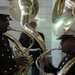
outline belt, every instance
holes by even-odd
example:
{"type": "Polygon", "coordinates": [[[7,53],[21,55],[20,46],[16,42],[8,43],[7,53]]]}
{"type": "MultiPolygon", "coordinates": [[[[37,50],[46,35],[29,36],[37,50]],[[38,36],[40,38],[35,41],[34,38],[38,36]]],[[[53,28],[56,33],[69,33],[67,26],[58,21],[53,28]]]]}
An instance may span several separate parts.
{"type": "Polygon", "coordinates": [[[29,49],[29,51],[38,51],[39,50],[40,51],[42,49],[38,48],[34,48],[36,49],[29,49]]]}

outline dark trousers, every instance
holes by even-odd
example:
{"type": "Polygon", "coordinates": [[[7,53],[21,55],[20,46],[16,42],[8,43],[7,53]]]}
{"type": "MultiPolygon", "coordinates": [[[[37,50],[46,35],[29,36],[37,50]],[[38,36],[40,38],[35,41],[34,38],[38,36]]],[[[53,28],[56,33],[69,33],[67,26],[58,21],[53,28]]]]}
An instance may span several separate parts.
{"type": "Polygon", "coordinates": [[[33,64],[32,67],[32,72],[31,70],[32,74],[33,75],[39,75],[39,71],[35,64],[33,64]]]}

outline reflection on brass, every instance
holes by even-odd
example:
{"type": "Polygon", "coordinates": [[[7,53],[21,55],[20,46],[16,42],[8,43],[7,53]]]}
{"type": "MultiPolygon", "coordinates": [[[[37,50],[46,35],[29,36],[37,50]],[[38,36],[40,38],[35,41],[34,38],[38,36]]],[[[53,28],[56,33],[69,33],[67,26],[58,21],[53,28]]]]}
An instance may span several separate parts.
{"type": "MultiPolygon", "coordinates": [[[[48,53],[55,50],[62,50],[59,48],[53,48],[55,49],[51,49],[46,51],[39,56],[36,60],[36,65],[38,69],[39,69],[42,74],[43,75],[56,75],[52,73],[48,73],[44,72],[44,70],[40,67],[38,63],[41,58],[45,56],[43,55],[47,55],[47,53],[48,53]]],[[[67,62],[69,63],[66,63],[64,67],[56,74],[59,75],[66,75],[69,70],[75,62],[75,57],[73,58],[72,59],[67,62]]]]}
{"type": "MultiPolygon", "coordinates": [[[[21,26],[23,31],[21,32],[23,32],[29,36],[29,38],[30,36],[32,40],[35,39],[39,44],[43,51],[43,53],[46,49],[44,40],[42,38],[38,32],[31,27],[30,28],[29,21],[35,17],[38,12],[39,6],[38,1],[36,0],[9,0],[9,3],[11,7],[10,8],[10,15],[15,19],[19,21],[20,21],[21,26]]],[[[28,70],[31,66],[33,62],[32,63],[32,58],[29,59],[31,60],[27,63],[29,64],[23,67],[21,65],[20,69],[21,70],[17,72],[13,75],[27,75],[27,72],[28,70]]],[[[29,48],[27,48],[28,52],[29,50],[30,47],[31,49],[31,46],[32,46],[34,41],[32,43],[29,47],[29,48]]],[[[20,54],[21,56],[21,52],[19,52],[20,54]]]]}
{"type": "Polygon", "coordinates": [[[30,27],[28,23],[30,22],[28,21],[32,19],[37,15],[39,8],[38,0],[9,0],[9,3],[11,7],[10,8],[10,15],[15,19],[19,21],[20,21],[22,29],[27,33],[28,36],[28,34],[32,36],[30,37],[33,37],[40,45],[43,51],[45,51],[46,48],[45,45],[44,41],[37,31],[36,31],[32,28],[30,27]],[[40,39],[37,38],[41,37],[40,38],[40,39]]]}
{"type": "Polygon", "coordinates": [[[54,50],[61,50],[58,48],[53,48],[55,49],[50,49],[41,54],[36,60],[36,65],[38,69],[39,69],[42,74],[43,75],[56,75],[52,73],[48,73],[44,72],[44,70],[40,67],[38,63],[40,60],[42,58],[46,55],[48,55],[46,54],[54,50]]]}
{"type": "Polygon", "coordinates": [[[57,75],[66,75],[67,73],[70,69],[75,63],[75,57],[70,60],[68,62],[58,73],[57,75]]]}
{"type": "MultiPolygon", "coordinates": [[[[26,75],[28,70],[33,63],[33,59],[31,54],[30,56],[28,52],[26,49],[26,48],[23,47],[18,40],[9,34],[8,33],[4,33],[5,36],[9,39],[15,44],[15,48],[16,48],[18,53],[18,57],[23,56],[25,56],[28,60],[28,64],[27,62],[26,66],[21,66],[21,69],[13,75],[26,75]]],[[[14,52],[13,51],[13,53],[14,53],[14,52]]],[[[15,55],[15,57],[16,57],[16,56],[15,55]]]]}
{"type": "MultiPolygon", "coordinates": [[[[74,1],[75,0],[57,0],[54,6],[54,7],[52,15],[52,24],[53,32],[54,32],[56,36],[60,37],[61,35],[65,34],[67,30],[71,27],[73,22],[74,22],[75,18],[75,5],[74,1]],[[72,3],[68,1],[73,1],[73,3],[74,5],[72,6],[73,5],[68,3],[72,3]]],[[[63,68],[59,71],[57,75],[66,75],[69,70],[71,67],[75,62],[75,58],[72,58],[63,68]]]]}
{"type": "Polygon", "coordinates": [[[18,0],[20,10],[21,14],[20,23],[22,28],[26,33],[31,35],[31,37],[33,37],[39,44],[42,49],[43,52],[46,50],[45,43],[44,41],[38,32],[29,25],[29,23],[30,19],[33,19],[38,11],[37,10],[38,8],[37,7],[38,5],[37,0],[18,0]],[[30,15],[34,14],[33,15],[33,17],[30,15]],[[36,11],[35,9],[36,6],[36,11]],[[31,16],[31,18],[29,17],[31,16]],[[34,6],[35,6],[35,7],[34,8],[34,6]],[[40,39],[39,40],[39,38],[40,38],[40,39]]]}
{"type": "MultiPolygon", "coordinates": [[[[32,14],[33,11],[34,13],[38,11],[35,10],[34,12],[34,8],[36,7],[33,7],[37,4],[38,5],[37,1],[38,2],[37,0],[18,0],[20,10],[21,14],[20,22],[21,24],[22,29],[26,32],[28,32],[26,33],[31,35],[31,37],[32,37],[38,42],[43,51],[47,50],[46,49],[44,40],[42,38],[36,30],[32,28],[29,24],[30,18],[31,13],[32,14]],[[33,5],[30,5],[31,4],[33,5]],[[38,39],[39,38],[41,39],[38,39]]],[[[34,16],[36,15],[34,14],[33,14],[34,16]]],[[[32,19],[33,19],[33,18],[32,17],[32,19]]]]}
{"type": "MultiPolygon", "coordinates": [[[[74,14],[75,10],[74,12],[75,6],[72,7],[72,9],[69,9],[66,4],[65,2],[68,0],[57,0],[54,6],[53,12],[52,15],[52,26],[53,32],[54,32],[56,36],[60,36],[64,34],[72,25],[72,24],[74,21],[75,15],[74,17],[75,12],[74,14]]],[[[69,1],[70,1],[71,0],[69,0],[69,1]]]]}
{"type": "Polygon", "coordinates": [[[27,34],[24,30],[20,30],[14,29],[10,27],[8,27],[8,32],[10,30],[22,33],[26,34],[30,37],[31,37],[32,42],[27,49],[28,50],[33,46],[34,42],[34,39],[30,36],[32,35],[27,34]]]}
{"type": "MultiPolygon", "coordinates": [[[[30,14],[29,19],[33,19],[37,14],[39,9],[39,5],[37,0],[20,0],[21,1],[23,6],[24,6],[24,9],[26,12],[27,8],[25,8],[27,5],[29,7],[31,11],[30,10],[30,14]]],[[[20,9],[18,3],[19,0],[13,0],[9,0],[9,3],[11,7],[10,8],[10,15],[16,20],[20,21],[21,14],[20,9]]]]}

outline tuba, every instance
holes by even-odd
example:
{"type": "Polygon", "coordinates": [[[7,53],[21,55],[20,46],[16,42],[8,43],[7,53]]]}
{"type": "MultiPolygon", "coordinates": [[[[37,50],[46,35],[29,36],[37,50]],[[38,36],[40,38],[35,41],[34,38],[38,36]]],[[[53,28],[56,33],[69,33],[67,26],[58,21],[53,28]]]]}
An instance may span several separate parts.
{"type": "MultiPolygon", "coordinates": [[[[52,14],[52,27],[54,34],[58,37],[62,36],[64,34],[68,34],[70,30],[71,31],[73,35],[73,32],[75,34],[74,30],[75,32],[75,25],[74,27],[75,23],[74,25],[75,21],[74,23],[75,19],[75,1],[73,0],[56,0],[52,14]]],[[[75,65],[75,57],[71,59],[66,63],[68,64],[64,64],[66,65],[56,74],[59,75],[66,75],[67,73],[73,65],[74,63],[75,65]]],[[[38,64],[38,62],[41,58],[43,56],[50,52],[50,51],[55,50],[60,50],[60,48],[53,48],[55,49],[51,49],[46,51],[37,58],[36,62],[37,68],[41,71],[43,75],[56,75],[52,73],[45,73],[44,70],[42,70],[38,64]]]]}
{"type": "MultiPolygon", "coordinates": [[[[13,51],[13,56],[15,58],[17,56],[17,57],[21,57],[22,56],[23,57],[23,56],[26,57],[27,60],[27,63],[25,63],[26,66],[20,66],[20,68],[22,68],[22,69],[19,70],[19,72],[17,72],[14,75],[23,75],[24,74],[26,75],[28,70],[33,63],[33,58],[32,58],[32,55],[29,55],[28,50],[30,48],[30,46],[33,46],[31,45],[29,46],[29,48],[26,48],[21,45],[20,42],[14,37],[13,36],[7,33],[2,34],[7,37],[11,45],[11,42],[12,42],[15,44],[14,46],[17,51],[17,55],[14,50],[12,50],[13,51]],[[10,42],[10,41],[12,41],[10,42]],[[23,68],[22,67],[23,67],[23,68]]],[[[3,4],[5,4],[4,2],[2,2],[3,3],[2,5],[4,6],[0,6],[0,13],[2,13],[2,14],[9,14],[9,9],[10,9],[10,6],[6,4],[6,5],[3,5],[3,4]]],[[[14,30],[12,28],[8,27],[8,30],[14,30]]],[[[1,1],[0,2],[1,3],[1,1]]],[[[7,1],[6,2],[7,2],[7,1]]]]}
{"type": "Polygon", "coordinates": [[[18,21],[20,21],[21,27],[24,32],[31,38],[31,37],[35,39],[39,44],[43,51],[43,53],[46,49],[44,41],[37,31],[36,31],[30,26],[29,25],[29,21],[33,19],[36,15],[38,13],[39,5],[37,0],[9,0],[9,2],[10,6],[11,6],[9,11],[11,16],[18,21]],[[17,3],[18,3],[18,4],[17,5],[17,3]]]}
{"type": "Polygon", "coordinates": [[[43,75],[56,75],[52,73],[48,73],[44,72],[44,71],[38,64],[39,61],[42,60],[41,58],[48,54],[50,52],[56,50],[60,50],[60,48],[56,48],[52,49],[49,49],[43,53],[38,57],[36,61],[36,65],[39,70],[42,74],[43,75]]]}
{"type": "MultiPolygon", "coordinates": [[[[20,70],[15,73],[14,75],[27,75],[27,73],[29,69],[33,63],[34,62],[32,56],[33,55],[29,55],[29,51],[28,50],[32,47],[34,43],[34,40],[31,36],[32,41],[33,41],[31,45],[27,48],[23,47],[19,41],[14,37],[11,35],[7,33],[2,34],[5,35],[9,40],[15,44],[14,47],[17,51],[17,54],[13,49],[13,53],[14,57],[18,56],[16,57],[22,57],[20,56],[24,57],[22,56],[26,57],[26,58],[28,62],[25,66],[20,66],[20,70]]],[[[25,31],[14,29],[13,29],[10,27],[8,27],[8,31],[12,30],[18,32],[24,32],[22,33],[26,34],[25,31]]],[[[30,35],[29,34],[29,36],[30,36],[30,35]]]]}
{"type": "MultiPolygon", "coordinates": [[[[44,52],[46,48],[45,45],[44,41],[37,31],[36,31],[32,28],[30,27],[28,23],[29,21],[29,20],[33,19],[36,15],[38,10],[38,1],[36,0],[9,0],[9,3],[11,7],[10,6],[10,11],[9,11],[11,16],[18,21],[20,21],[21,27],[22,29],[23,30],[18,32],[22,32],[29,36],[33,41],[33,43],[26,49],[24,50],[27,51],[27,55],[29,50],[31,48],[34,42],[33,38],[34,39],[39,43],[39,44],[43,51],[44,52]],[[17,3],[19,4],[16,4],[17,3]]],[[[31,66],[33,62],[32,59],[31,59],[26,66],[20,68],[20,71],[15,73],[14,75],[26,75],[28,70],[31,66]]],[[[9,28],[12,30],[15,30],[13,29],[9,28]]],[[[17,31],[16,29],[15,31],[17,31]]]]}
{"type": "Polygon", "coordinates": [[[70,27],[74,26],[72,25],[75,19],[75,12],[74,8],[75,10],[75,5],[74,0],[57,0],[54,7],[52,17],[52,28],[55,35],[59,37],[65,33],[70,29],[70,27]]]}
{"type": "Polygon", "coordinates": [[[17,49],[17,55],[15,55],[15,52],[13,51],[14,57],[18,56],[19,57],[19,56],[25,56],[27,59],[28,60],[28,63],[26,64],[26,66],[24,66],[25,67],[21,66],[20,68],[22,68],[22,69],[19,70],[19,72],[17,72],[14,75],[26,75],[27,74],[27,72],[30,67],[33,64],[33,58],[32,58],[32,55],[29,55],[27,49],[22,46],[19,41],[16,38],[7,33],[4,33],[5,36],[16,45],[14,46],[17,49]],[[23,67],[23,68],[22,67],[23,67]],[[24,71],[23,70],[24,70],[24,71]]]}
{"type": "MultiPolygon", "coordinates": [[[[70,31],[73,35],[74,29],[75,31],[74,25],[75,21],[74,23],[75,19],[75,1],[73,0],[57,0],[54,7],[53,11],[52,20],[52,26],[54,34],[59,37],[65,34],[69,34],[70,31]]],[[[69,61],[68,61],[66,65],[59,71],[57,75],[66,75],[69,70],[71,67],[75,62],[75,58],[73,58],[69,61]]]]}
{"type": "MultiPolygon", "coordinates": [[[[7,0],[9,1],[10,9],[9,11],[11,16],[12,16],[12,18],[18,21],[20,21],[21,15],[21,13],[18,2],[20,0],[7,0]]],[[[25,7],[27,6],[31,7],[28,9],[31,9],[31,12],[29,11],[30,12],[29,19],[33,19],[37,14],[39,9],[39,5],[37,0],[33,1],[35,0],[23,0],[25,1],[22,0],[20,1],[25,3],[21,5],[23,5],[24,6],[24,11],[25,10],[27,9],[25,7]]]]}
{"type": "MultiPolygon", "coordinates": [[[[31,15],[34,9],[34,5],[37,4],[37,0],[18,0],[19,6],[21,13],[20,23],[23,30],[29,34],[32,36],[30,37],[33,37],[39,44],[42,49],[43,52],[46,50],[45,43],[44,41],[37,31],[35,30],[28,24],[30,19],[30,15],[31,15]],[[29,1],[31,4],[32,5],[29,5],[29,1]],[[25,7],[25,5],[26,5],[26,6],[25,7]]],[[[37,9],[36,8],[36,10],[37,10],[37,9]]]]}

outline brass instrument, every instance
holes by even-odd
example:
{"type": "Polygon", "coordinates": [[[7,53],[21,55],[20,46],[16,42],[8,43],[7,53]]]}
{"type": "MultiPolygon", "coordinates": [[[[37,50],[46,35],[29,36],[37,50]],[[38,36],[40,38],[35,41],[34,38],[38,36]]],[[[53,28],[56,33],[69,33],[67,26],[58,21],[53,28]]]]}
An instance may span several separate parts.
{"type": "Polygon", "coordinates": [[[38,64],[39,60],[46,55],[48,55],[46,54],[54,50],[61,50],[58,48],[53,48],[55,49],[50,49],[46,51],[39,56],[36,61],[36,65],[38,69],[39,69],[42,74],[43,75],[56,75],[52,73],[48,73],[44,72],[44,71],[38,64]]]}
{"type": "MultiPolygon", "coordinates": [[[[17,51],[17,55],[14,54],[15,53],[13,49],[12,51],[13,51],[14,58],[17,56],[18,57],[22,57],[20,56],[25,57],[26,57],[27,60],[25,60],[29,62],[25,63],[25,66],[21,66],[18,68],[21,68],[19,71],[14,74],[15,75],[27,75],[27,72],[30,67],[33,63],[33,59],[31,54],[30,56],[28,51],[30,47],[31,48],[34,42],[34,40],[31,36],[31,38],[33,41],[31,45],[27,48],[23,47],[18,40],[14,37],[7,33],[4,33],[4,34],[9,40],[10,38],[10,42],[11,41],[15,44],[14,48],[15,47],[17,51]]],[[[12,6],[6,5],[8,6],[4,6],[0,7],[0,11],[3,7],[3,9],[0,13],[4,14],[9,14],[9,8],[12,6]],[[3,11],[7,11],[5,12],[3,13],[3,11]]],[[[9,27],[8,28],[8,29],[9,30],[15,30],[9,27]]],[[[20,31],[18,32],[23,32],[26,33],[24,31],[20,31]]],[[[17,31],[16,29],[15,31],[17,31]]],[[[30,35],[29,34],[29,36],[30,36],[30,35]]]]}
{"type": "Polygon", "coordinates": [[[14,29],[10,27],[8,27],[8,32],[10,30],[18,32],[22,33],[21,32],[28,35],[30,37],[31,37],[32,41],[32,43],[28,46],[30,47],[26,48],[28,50],[32,47],[34,43],[34,39],[32,37],[23,30],[20,30],[14,29]]]}
{"type": "MultiPolygon", "coordinates": [[[[45,51],[46,47],[45,49],[45,44],[42,38],[37,31],[36,31],[32,28],[30,27],[28,23],[29,23],[29,20],[33,19],[36,15],[38,11],[38,1],[36,0],[9,0],[9,3],[11,7],[10,10],[10,15],[15,19],[19,21],[20,21],[21,25],[23,31],[21,32],[23,32],[29,36],[29,38],[30,36],[32,40],[35,39],[40,45],[43,51],[45,51]],[[17,3],[19,4],[16,4],[17,3]],[[15,6],[16,5],[18,6],[15,6]]],[[[32,59],[29,64],[29,65],[22,67],[21,68],[19,72],[15,73],[15,75],[23,75],[21,74],[26,75],[27,71],[31,65],[32,64],[31,61],[32,63],[32,59]]],[[[28,46],[30,47],[26,49],[29,50],[29,48],[31,48],[32,45],[34,45],[32,43],[31,46],[28,46]]]]}
{"type": "MultiPolygon", "coordinates": [[[[55,49],[50,49],[46,51],[39,56],[36,61],[36,65],[38,69],[39,69],[42,74],[43,75],[56,75],[52,73],[48,73],[44,72],[45,71],[41,68],[40,67],[38,64],[39,60],[43,57],[45,57],[43,56],[50,52],[56,50],[61,50],[61,48],[53,48],[55,49]]],[[[66,74],[74,63],[75,63],[75,58],[73,58],[70,60],[69,61],[57,74],[58,75],[66,75],[66,74]]]]}
{"type": "MultiPolygon", "coordinates": [[[[28,21],[29,23],[31,13],[33,9],[29,9],[31,8],[31,4],[30,6],[28,0],[22,1],[23,0],[19,0],[18,3],[19,3],[19,7],[21,12],[21,17],[20,21],[22,29],[29,34],[31,34],[31,38],[32,36],[39,44],[43,51],[43,53],[46,49],[45,44],[42,38],[39,34],[39,33],[35,31],[32,27],[29,26],[28,21]],[[26,3],[26,6],[23,5],[26,3]]],[[[33,4],[34,5],[36,2],[37,4],[37,0],[31,0],[29,1],[33,3],[32,8],[34,8],[33,4]]]]}
{"type": "MultiPolygon", "coordinates": [[[[53,11],[52,20],[52,25],[53,31],[55,34],[55,35],[59,37],[63,35],[64,34],[66,34],[69,30],[73,31],[74,29],[74,25],[73,24],[75,20],[75,1],[73,0],[57,0],[54,7],[53,11]]],[[[66,75],[66,74],[74,63],[75,63],[75,58],[72,58],[63,68],[59,71],[57,75],[66,75]]]]}
{"type": "Polygon", "coordinates": [[[75,12],[74,8],[75,10],[75,5],[74,1],[68,0],[57,0],[54,7],[52,17],[52,26],[53,32],[54,32],[56,36],[60,37],[62,35],[66,32],[67,32],[68,29],[73,26],[74,25],[72,25],[75,19],[75,12]],[[70,2],[73,2],[73,6],[71,6],[70,2]]]}
{"type": "MultiPolygon", "coordinates": [[[[75,4],[74,0],[56,0],[53,11],[52,16],[52,27],[54,34],[58,37],[62,36],[65,32],[65,35],[70,28],[74,30],[75,30],[73,23],[74,23],[75,19],[75,4]]],[[[69,70],[72,66],[74,63],[75,65],[75,57],[70,60],[69,61],[57,74],[58,75],[66,75],[69,70]]],[[[43,75],[55,75],[52,73],[45,73],[44,70],[42,70],[38,64],[39,60],[45,55],[51,51],[54,50],[58,49],[59,50],[58,48],[53,48],[55,49],[48,50],[46,51],[37,58],[36,62],[37,68],[41,71],[43,75]]]]}
{"type": "Polygon", "coordinates": [[[10,8],[10,15],[15,19],[19,21],[20,21],[21,25],[22,28],[29,37],[32,37],[38,42],[44,52],[46,48],[45,45],[45,44],[42,38],[37,31],[36,31],[31,27],[30,27],[28,23],[29,23],[29,21],[35,17],[38,12],[39,6],[38,1],[36,0],[9,0],[9,3],[11,7],[10,8]],[[18,4],[17,5],[17,3],[18,3],[18,4]],[[30,35],[31,36],[29,36],[29,35],[30,35]]]}
{"type": "MultiPolygon", "coordinates": [[[[33,55],[29,55],[29,49],[33,46],[34,42],[34,40],[31,36],[32,41],[31,45],[27,48],[23,47],[19,41],[14,37],[7,33],[5,33],[3,34],[11,40],[11,41],[15,43],[14,47],[18,50],[16,55],[14,51],[13,52],[14,56],[16,57],[17,55],[17,57],[21,56],[25,56],[28,60],[28,64],[27,62],[26,66],[21,66],[19,71],[18,71],[13,75],[27,75],[27,73],[29,69],[33,63],[34,62],[32,56],[33,55]]],[[[24,32],[22,33],[26,34],[26,32],[22,30],[12,29],[14,28],[8,27],[8,32],[10,30],[18,32],[24,32]]],[[[29,36],[30,36],[30,35],[29,34],[29,36]]]]}
{"type": "Polygon", "coordinates": [[[21,13],[21,17],[20,21],[22,29],[26,32],[32,36],[30,37],[33,37],[39,44],[43,51],[47,50],[46,49],[44,41],[37,31],[32,28],[28,23],[29,23],[30,18],[29,18],[32,13],[31,12],[33,11],[34,5],[35,4],[37,3],[37,0],[28,0],[22,1],[24,0],[18,0],[19,6],[21,13]],[[29,5],[29,1],[31,4],[32,5],[29,5]],[[25,3],[26,5],[27,6],[24,5],[25,3]]]}
{"type": "MultiPolygon", "coordinates": [[[[24,10],[26,10],[26,8],[25,8],[27,5],[31,7],[29,8],[33,11],[28,11],[30,12],[29,19],[33,19],[36,15],[37,14],[39,9],[39,5],[37,0],[23,0],[25,1],[21,0],[20,1],[25,3],[21,4],[24,6],[24,10]]],[[[15,20],[20,21],[21,15],[21,13],[18,2],[20,0],[7,0],[9,1],[10,9],[9,11],[11,16],[15,19],[15,20]]]]}
{"type": "MultiPolygon", "coordinates": [[[[15,43],[15,47],[17,50],[17,55],[20,56],[25,56],[28,60],[28,62],[25,67],[21,66],[20,68],[22,68],[20,71],[15,73],[14,75],[26,75],[28,70],[33,63],[32,55],[29,55],[26,49],[26,48],[23,47],[18,40],[9,34],[8,33],[4,33],[5,36],[13,42],[15,43]],[[24,73],[23,71],[24,69],[24,73]]],[[[13,53],[14,53],[14,52],[13,51],[13,53]]],[[[15,57],[16,57],[16,56],[15,55],[15,57]]]]}
{"type": "Polygon", "coordinates": [[[66,75],[66,74],[73,65],[75,62],[75,57],[70,60],[69,61],[58,73],[57,75],[66,75]]]}

